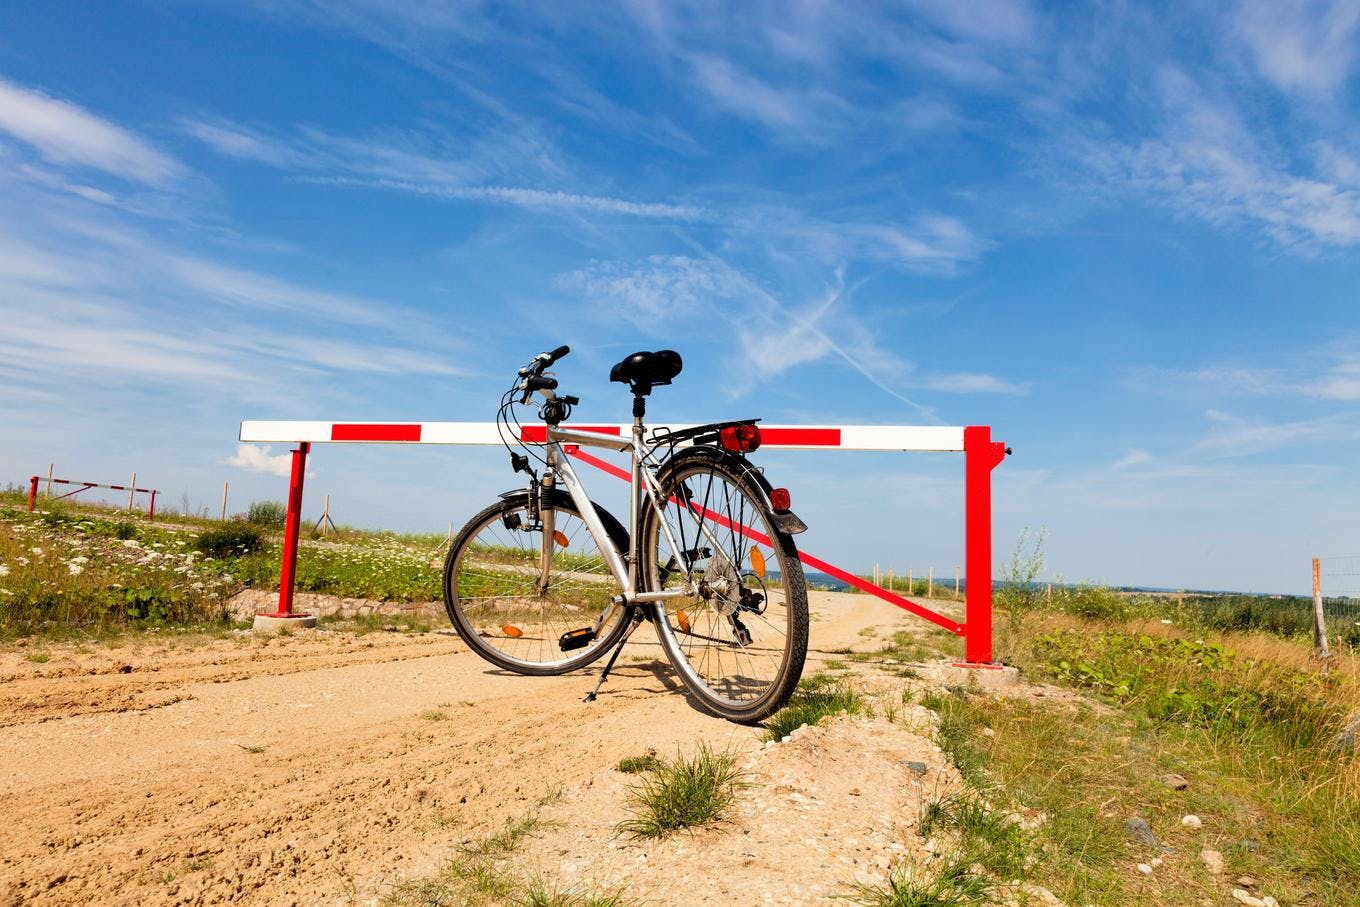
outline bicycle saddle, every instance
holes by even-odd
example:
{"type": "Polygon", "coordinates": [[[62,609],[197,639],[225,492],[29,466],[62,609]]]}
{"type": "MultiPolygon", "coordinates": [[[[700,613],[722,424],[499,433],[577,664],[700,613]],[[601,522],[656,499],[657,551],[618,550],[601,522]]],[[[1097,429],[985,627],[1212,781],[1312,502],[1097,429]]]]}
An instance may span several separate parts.
{"type": "Polygon", "coordinates": [[[683,365],[681,356],[673,350],[660,350],[655,352],[641,351],[634,353],[612,367],[609,381],[629,384],[635,394],[643,396],[647,395],[654,386],[667,385],[681,372],[683,365]]]}

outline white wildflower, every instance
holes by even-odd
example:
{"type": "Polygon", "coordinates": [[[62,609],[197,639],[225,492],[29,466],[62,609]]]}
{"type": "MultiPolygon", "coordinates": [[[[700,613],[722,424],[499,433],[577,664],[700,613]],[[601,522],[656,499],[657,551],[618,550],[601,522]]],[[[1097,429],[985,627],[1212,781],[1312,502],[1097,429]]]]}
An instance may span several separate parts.
{"type": "Polygon", "coordinates": [[[42,548],[38,547],[31,547],[30,552],[36,555],[41,555],[44,553],[42,548]]]}
{"type": "Polygon", "coordinates": [[[121,542],[122,546],[126,548],[141,548],[140,544],[137,540],[133,539],[128,539],[121,542]]]}
{"type": "Polygon", "coordinates": [[[90,558],[83,556],[77,556],[79,557],[72,558],[69,563],[76,564],[84,564],[88,562],[90,558]]]}
{"type": "Polygon", "coordinates": [[[19,556],[14,559],[21,565],[28,565],[30,562],[28,558],[21,556],[19,556]]]}
{"type": "Polygon", "coordinates": [[[83,566],[73,562],[67,564],[70,575],[78,575],[83,572],[83,566]]]}
{"type": "Polygon", "coordinates": [[[7,589],[0,589],[0,595],[13,596],[14,594],[13,592],[7,589]]]}
{"type": "Polygon", "coordinates": [[[10,569],[8,565],[0,564],[0,577],[7,576],[10,574],[10,569]]]}

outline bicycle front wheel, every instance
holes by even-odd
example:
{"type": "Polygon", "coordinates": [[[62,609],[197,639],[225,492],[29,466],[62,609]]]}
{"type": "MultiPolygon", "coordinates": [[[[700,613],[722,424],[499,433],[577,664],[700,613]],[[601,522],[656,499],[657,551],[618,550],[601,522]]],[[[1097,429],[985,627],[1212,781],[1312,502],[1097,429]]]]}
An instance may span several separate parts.
{"type": "MultiPolygon", "coordinates": [[[[509,496],[474,516],[455,539],[445,560],[443,588],[446,610],[455,629],[476,654],[507,670],[530,675],[562,674],[592,663],[619,641],[631,617],[630,608],[614,607],[603,625],[595,628],[620,590],[599,548],[574,504],[564,496],[554,496],[547,506],[552,512],[552,544],[546,582],[542,566],[545,523],[531,518],[527,491],[509,496]],[[565,642],[564,634],[576,634],[565,642]]],[[[596,511],[618,551],[628,551],[627,534],[612,515],[596,506],[596,511]]]]}
{"type": "Polygon", "coordinates": [[[799,680],[806,654],[808,615],[805,580],[792,539],[774,528],[772,515],[746,464],[715,451],[697,449],[669,461],[658,474],[663,503],[660,512],[648,508],[642,530],[643,579],[651,590],[679,590],[692,585],[693,595],[664,600],[664,619],[657,622],[658,635],[673,665],[703,708],[719,716],[742,723],[757,723],[783,706],[799,680]]]}

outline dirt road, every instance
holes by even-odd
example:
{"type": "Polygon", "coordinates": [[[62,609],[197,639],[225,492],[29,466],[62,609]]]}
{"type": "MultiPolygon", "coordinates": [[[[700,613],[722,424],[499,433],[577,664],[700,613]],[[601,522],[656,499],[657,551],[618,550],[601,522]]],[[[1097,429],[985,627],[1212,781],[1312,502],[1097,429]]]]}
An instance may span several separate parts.
{"type": "MultiPolygon", "coordinates": [[[[275,640],[245,636],[188,647],[148,642],[124,648],[52,649],[50,661],[35,664],[22,649],[0,655],[0,891],[7,902],[140,904],[213,902],[292,903],[370,902],[396,880],[429,872],[461,842],[486,834],[539,802],[548,792],[584,786],[627,755],[693,749],[700,740],[755,752],[759,732],[705,716],[681,693],[653,637],[638,633],[598,702],[582,703],[594,675],[528,678],[503,673],[470,654],[453,633],[352,635],[318,630],[275,640]]],[[[811,668],[832,649],[879,645],[860,631],[875,626],[881,637],[923,624],[866,596],[814,593],[811,668]]]]}

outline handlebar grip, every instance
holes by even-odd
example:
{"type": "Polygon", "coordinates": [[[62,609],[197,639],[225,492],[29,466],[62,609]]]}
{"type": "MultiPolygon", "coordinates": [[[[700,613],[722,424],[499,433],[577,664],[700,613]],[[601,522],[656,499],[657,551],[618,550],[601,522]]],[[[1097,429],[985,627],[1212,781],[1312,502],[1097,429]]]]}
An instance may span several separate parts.
{"type": "Polygon", "coordinates": [[[566,345],[562,345],[549,353],[547,361],[549,365],[570,353],[570,347],[566,345]]]}
{"type": "Polygon", "coordinates": [[[542,389],[552,390],[558,386],[558,381],[554,378],[537,375],[532,375],[527,377],[525,384],[527,390],[532,391],[542,389]]]}

